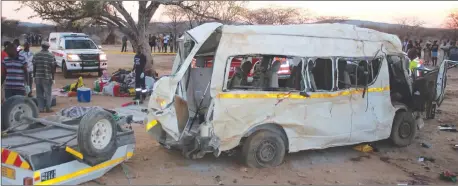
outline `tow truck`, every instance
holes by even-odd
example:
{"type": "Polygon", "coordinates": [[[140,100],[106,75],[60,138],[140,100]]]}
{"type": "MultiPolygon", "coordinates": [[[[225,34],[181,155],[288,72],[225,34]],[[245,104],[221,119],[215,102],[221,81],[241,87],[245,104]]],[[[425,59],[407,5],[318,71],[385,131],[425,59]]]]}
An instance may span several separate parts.
{"type": "Polygon", "coordinates": [[[114,117],[112,111],[103,109],[96,109],[78,118],[72,119],[55,115],[44,118],[38,118],[38,109],[31,99],[23,96],[12,96],[2,104],[2,118],[1,161],[2,184],[9,185],[76,185],[99,178],[114,167],[124,162],[132,157],[135,146],[135,140],[134,133],[131,129],[124,126],[132,122],[132,116],[120,117],[114,117]]]}

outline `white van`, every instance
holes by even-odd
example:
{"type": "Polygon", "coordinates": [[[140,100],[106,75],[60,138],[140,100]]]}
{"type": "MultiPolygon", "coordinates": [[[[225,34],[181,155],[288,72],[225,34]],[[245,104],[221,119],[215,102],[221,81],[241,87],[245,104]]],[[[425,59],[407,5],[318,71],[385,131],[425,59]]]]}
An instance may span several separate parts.
{"type": "Polygon", "coordinates": [[[427,109],[425,105],[440,105],[444,97],[444,78],[446,74],[446,66],[443,62],[438,70],[430,71],[418,78],[409,77],[409,61],[403,52],[401,42],[397,36],[350,25],[336,24],[281,25],[277,26],[265,25],[234,26],[215,23],[207,23],[186,32],[181,40],[178,52],[174,62],[171,75],[162,77],[154,84],[154,90],[149,102],[148,115],[145,121],[146,130],[164,147],[180,149],[187,158],[200,158],[209,153],[219,156],[222,151],[227,151],[240,146],[244,162],[252,167],[267,167],[281,164],[285,154],[310,149],[318,149],[376,141],[389,138],[398,146],[407,146],[412,142],[418,129],[422,127],[424,114],[427,109]],[[290,63],[291,74],[286,82],[280,83],[278,72],[281,67],[281,58],[293,59],[294,63],[290,63]],[[254,65],[252,60],[243,61],[235,71],[235,75],[229,76],[234,59],[259,59],[254,65]],[[252,67],[255,71],[252,80],[248,80],[248,72],[252,67]],[[213,63],[208,64],[209,57],[213,63]]]}
{"type": "Polygon", "coordinates": [[[50,33],[49,40],[50,48],[50,52],[52,52],[56,59],[57,66],[61,68],[65,78],[69,78],[72,72],[98,72],[98,76],[101,76],[103,70],[107,69],[108,62],[107,61],[107,55],[101,50],[101,46],[97,46],[94,41],[89,38],[89,36],[83,33],[61,32],[58,33],[50,33]]]}

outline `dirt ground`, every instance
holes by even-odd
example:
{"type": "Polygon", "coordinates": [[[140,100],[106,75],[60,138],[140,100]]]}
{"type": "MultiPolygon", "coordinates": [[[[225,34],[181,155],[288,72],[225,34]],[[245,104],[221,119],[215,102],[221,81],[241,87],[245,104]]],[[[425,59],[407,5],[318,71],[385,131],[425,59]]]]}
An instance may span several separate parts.
{"type": "MultiPolygon", "coordinates": [[[[383,141],[375,143],[379,152],[363,153],[353,150],[351,146],[305,151],[287,155],[283,164],[279,167],[263,169],[255,169],[247,168],[240,164],[236,155],[223,155],[218,158],[209,155],[199,160],[186,160],[179,152],[169,151],[161,147],[144,131],[144,127],[138,124],[134,126],[137,143],[133,158],[125,163],[125,169],[118,165],[97,182],[110,185],[115,184],[184,184],[188,185],[219,184],[243,185],[250,184],[275,185],[336,184],[356,185],[379,184],[400,184],[404,183],[421,185],[432,184],[454,184],[439,180],[439,173],[446,170],[458,173],[458,151],[452,149],[452,144],[458,144],[458,133],[438,131],[437,126],[441,124],[457,124],[458,116],[458,69],[456,68],[448,71],[448,82],[445,100],[439,109],[435,119],[426,121],[425,126],[418,134],[413,144],[405,148],[392,147],[389,142],[383,141]],[[434,157],[435,162],[418,162],[418,156],[434,157]],[[430,148],[421,147],[421,143],[431,144],[430,148]]],[[[78,103],[75,98],[58,97],[56,110],[76,105],[96,105],[111,108],[118,107],[122,104],[131,100],[131,98],[121,98],[102,96],[94,96],[91,103],[78,103]]],[[[119,54],[117,46],[103,46],[108,53],[110,73],[119,68],[132,68],[133,54],[119,54]]],[[[174,55],[154,56],[156,68],[160,75],[169,74],[174,55]]],[[[61,87],[76,80],[77,76],[71,79],[64,79],[62,73],[58,72],[55,87],[61,87]]],[[[95,78],[84,75],[84,82],[91,87],[95,78]]],[[[93,181],[85,184],[95,184],[93,181]]]]}

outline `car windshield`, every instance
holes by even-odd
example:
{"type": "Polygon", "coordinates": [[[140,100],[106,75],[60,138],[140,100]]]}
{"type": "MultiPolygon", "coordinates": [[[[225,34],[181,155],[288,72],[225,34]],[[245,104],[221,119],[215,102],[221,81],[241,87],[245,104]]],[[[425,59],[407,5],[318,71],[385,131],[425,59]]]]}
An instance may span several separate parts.
{"type": "Polygon", "coordinates": [[[193,40],[189,39],[184,42],[182,46],[184,47],[178,47],[178,54],[180,58],[180,65],[179,63],[177,70],[173,73],[175,74],[179,71],[180,71],[182,64],[183,66],[184,61],[188,56],[195,45],[195,42],[193,40]]]}
{"type": "Polygon", "coordinates": [[[65,48],[68,49],[97,49],[97,46],[90,40],[66,40],[65,43],[65,48]]]}

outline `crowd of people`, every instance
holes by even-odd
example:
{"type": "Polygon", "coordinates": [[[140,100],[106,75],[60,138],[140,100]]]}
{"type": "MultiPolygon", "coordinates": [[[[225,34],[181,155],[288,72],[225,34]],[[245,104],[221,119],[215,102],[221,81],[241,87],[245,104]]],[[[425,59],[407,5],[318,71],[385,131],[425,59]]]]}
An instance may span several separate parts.
{"type": "Polygon", "coordinates": [[[406,38],[403,43],[403,51],[407,53],[410,59],[412,60],[416,58],[423,59],[424,65],[429,66],[437,66],[439,60],[439,63],[446,59],[449,59],[454,61],[458,61],[458,59],[455,53],[456,45],[457,42],[448,40],[440,42],[436,40],[432,41],[427,41],[424,45],[422,40],[417,40],[413,41],[406,38]]]}
{"type": "Polygon", "coordinates": [[[37,46],[41,45],[43,39],[41,35],[42,34],[31,33],[27,33],[29,34],[25,34],[24,41],[24,43],[28,43],[32,45],[33,46],[37,46]]]}
{"type": "MultiPolygon", "coordinates": [[[[147,37],[151,52],[157,52],[170,53],[174,52],[175,48],[174,49],[176,43],[174,40],[175,36],[171,33],[167,33],[169,34],[150,34],[147,37]]],[[[128,38],[125,36],[123,36],[122,41],[122,45],[121,52],[127,52],[127,44],[128,38]]]]}
{"type": "Polygon", "coordinates": [[[148,38],[150,47],[152,52],[156,52],[156,48],[158,52],[162,52],[167,53],[169,50],[169,52],[173,52],[174,43],[173,38],[174,38],[173,34],[169,33],[171,34],[164,34],[152,35],[150,34],[148,38]],[[167,49],[170,48],[170,50],[167,49]]]}
{"type": "Polygon", "coordinates": [[[38,106],[40,112],[54,112],[51,110],[52,96],[52,86],[54,83],[55,63],[55,59],[52,53],[49,52],[49,45],[46,41],[41,43],[41,51],[34,54],[30,49],[30,42],[25,42],[22,49],[20,46],[19,40],[15,39],[12,43],[8,41],[3,43],[4,49],[1,54],[1,84],[4,89],[5,99],[14,96],[19,95],[32,97],[32,85],[35,81],[36,95],[38,106]]]}

